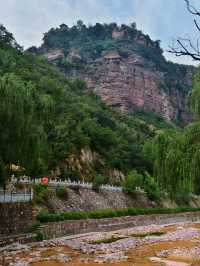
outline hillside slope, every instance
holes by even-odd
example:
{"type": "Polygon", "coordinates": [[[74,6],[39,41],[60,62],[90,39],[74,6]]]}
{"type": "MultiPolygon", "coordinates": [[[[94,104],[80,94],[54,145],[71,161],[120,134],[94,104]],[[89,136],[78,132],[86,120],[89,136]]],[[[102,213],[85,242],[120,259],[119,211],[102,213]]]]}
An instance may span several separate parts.
{"type": "Polygon", "coordinates": [[[154,112],[163,117],[168,121],[175,122],[179,122],[185,124],[189,122],[191,118],[188,113],[187,102],[187,96],[192,84],[192,78],[194,71],[194,67],[176,64],[166,61],[163,55],[160,46],[160,41],[152,41],[149,36],[136,29],[136,25],[133,22],[130,26],[124,25],[119,26],[115,23],[107,24],[97,24],[93,26],[86,26],[80,21],[71,28],[64,24],[57,28],[52,28],[49,32],[45,33],[42,46],[38,49],[32,47],[28,51],[44,55],[48,61],[56,65],[64,72],[67,77],[85,80],[90,91],[95,91],[102,99],[106,103],[111,106],[118,107],[123,111],[127,112],[132,112],[137,109],[143,109],[154,112]]]}
{"type": "MultiPolygon", "coordinates": [[[[135,168],[142,172],[151,170],[152,164],[145,159],[142,153],[142,143],[149,137],[153,136],[157,129],[170,127],[162,119],[155,116],[147,116],[143,120],[142,116],[132,117],[106,106],[95,94],[87,92],[85,85],[82,81],[70,81],[62,74],[39,57],[25,54],[15,41],[12,35],[1,25],[0,32],[0,95],[1,103],[7,101],[7,105],[3,106],[0,115],[1,122],[0,135],[0,170],[4,171],[6,165],[17,164],[24,166],[26,173],[34,177],[54,172],[54,174],[74,179],[83,179],[91,181],[98,175],[107,176],[107,182],[119,183],[130,170],[135,168]],[[21,87],[26,94],[25,101],[31,104],[31,109],[34,114],[28,128],[21,130],[24,122],[20,108],[21,94],[21,87]],[[26,149],[24,141],[25,137],[30,134],[34,130],[33,137],[30,142],[31,149],[26,149]],[[19,127],[21,131],[17,131],[15,126],[19,127]],[[15,103],[19,99],[19,104],[15,103]]],[[[22,114],[26,114],[28,110],[24,109],[22,114]]]]}

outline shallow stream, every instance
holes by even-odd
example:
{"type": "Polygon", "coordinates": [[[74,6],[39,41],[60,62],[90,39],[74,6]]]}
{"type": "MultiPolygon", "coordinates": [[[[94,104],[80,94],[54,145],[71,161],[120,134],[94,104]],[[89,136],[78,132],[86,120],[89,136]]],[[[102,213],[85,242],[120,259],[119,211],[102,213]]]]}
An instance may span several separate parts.
{"type": "Polygon", "coordinates": [[[34,244],[24,245],[17,244],[12,246],[8,249],[1,252],[0,253],[4,265],[17,266],[27,266],[29,265],[36,266],[95,266],[99,265],[128,266],[177,266],[200,265],[200,223],[178,223],[176,224],[143,226],[130,228],[109,232],[92,233],[46,241],[34,244]]]}

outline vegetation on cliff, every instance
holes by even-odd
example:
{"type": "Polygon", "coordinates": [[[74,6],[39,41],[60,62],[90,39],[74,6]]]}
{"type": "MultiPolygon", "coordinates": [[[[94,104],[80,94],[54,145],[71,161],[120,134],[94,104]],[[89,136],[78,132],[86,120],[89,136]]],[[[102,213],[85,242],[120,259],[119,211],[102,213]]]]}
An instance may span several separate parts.
{"type": "MultiPolygon", "coordinates": [[[[62,163],[61,176],[77,179],[83,178],[81,170],[70,166],[67,160],[71,155],[78,155],[82,149],[88,148],[98,154],[98,159],[84,177],[89,181],[93,181],[98,190],[99,182],[109,182],[109,173],[110,169],[116,169],[128,177],[124,183],[124,190],[130,194],[134,194],[137,186],[142,187],[148,194],[149,198],[156,200],[160,197],[160,190],[169,192],[172,198],[181,199],[193,192],[200,193],[199,178],[200,174],[199,161],[199,122],[187,126],[184,132],[171,127],[157,117],[140,111],[133,116],[122,114],[118,111],[108,107],[93,93],[87,91],[85,83],[79,80],[70,81],[53,66],[48,65],[42,57],[24,53],[11,34],[2,26],[0,30],[0,96],[1,100],[0,113],[0,173],[1,183],[12,170],[12,164],[23,166],[26,174],[35,177],[48,173],[62,163]]],[[[199,108],[200,95],[199,76],[199,71],[195,78],[194,89],[191,96],[191,105],[197,117],[200,115],[199,108]]],[[[69,32],[79,29],[78,37],[83,30],[91,31],[89,39],[94,35],[96,39],[106,39],[108,35],[96,33],[96,26],[86,27],[79,22],[74,28],[67,28],[63,25],[61,30],[69,32]]],[[[125,32],[131,30],[127,38],[139,32],[131,25],[125,32]]],[[[56,40],[50,41],[55,34],[45,35],[45,43],[49,41],[53,46],[56,40]]],[[[64,45],[60,40],[61,29],[52,31],[59,35],[56,44],[64,45]]],[[[97,27],[105,30],[108,26],[111,35],[112,24],[97,27]]],[[[160,49],[158,43],[149,41],[151,46],[160,49]]],[[[79,44],[77,33],[74,38],[79,44]]]]}
{"type": "MultiPolygon", "coordinates": [[[[153,41],[149,36],[138,30],[135,23],[128,25],[123,24],[118,26],[116,23],[104,24],[98,23],[88,26],[79,20],[76,24],[71,27],[65,24],[61,24],[58,28],[51,28],[48,32],[44,34],[43,42],[42,46],[38,49],[35,47],[31,47],[28,51],[35,53],[44,54],[58,49],[58,56],[50,59],[63,71],[68,73],[74,70],[82,72],[90,72],[90,62],[97,60],[108,52],[117,51],[122,58],[128,58],[128,56],[132,54],[136,58],[140,57],[144,59],[146,64],[154,69],[164,73],[165,85],[159,87],[169,93],[174,87],[184,93],[188,92],[190,88],[183,80],[187,74],[188,70],[193,71],[193,67],[173,63],[168,61],[164,58],[162,49],[159,40],[153,41]]],[[[92,67],[96,67],[93,64],[92,67]]]]}
{"type": "MultiPolygon", "coordinates": [[[[68,80],[52,66],[48,65],[42,58],[31,55],[24,54],[21,48],[16,42],[11,34],[10,35],[2,25],[0,33],[0,97],[1,101],[0,112],[0,148],[1,182],[3,182],[3,177],[7,176],[12,170],[11,164],[22,165],[25,169],[25,173],[34,177],[38,177],[44,174],[48,174],[53,169],[66,160],[70,154],[78,154],[82,148],[87,147],[99,154],[102,162],[100,165],[97,161],[86,178],[91,180],[98,175],[107,175],[108,170],[116,168],[125,174],[135,168],[142,173],[145,170],[151,169],[151,165],[144,158],[142,151],[142,145],[145,139],[153,135],[157,125],[155,124],[153,129],[141,118],[126,116],[106,106],[95,94],[86,92],[84,82],[78,80],[73,82],[68,80]]],[[[70,177],[76,179],[80,178],[80,172],[64,164],[61,174],[61,176],[70,177]]]]}

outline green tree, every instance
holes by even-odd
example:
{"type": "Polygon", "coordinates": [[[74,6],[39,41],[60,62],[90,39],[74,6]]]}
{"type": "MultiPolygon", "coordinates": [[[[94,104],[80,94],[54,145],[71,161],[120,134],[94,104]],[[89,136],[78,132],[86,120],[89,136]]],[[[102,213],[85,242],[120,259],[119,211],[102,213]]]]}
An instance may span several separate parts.
{"type": "MultiPolygon", "coordinates": [[[[25,167],[38,157],[39,141],[40,136],[36,133],[36,123],[37,123],[34,111],[35,107],[32,95],[34,88],[31,83],[25,83],[19,78],[13,74],[6,74],[0,78],[0,97],[1,101],[0,110],[0,146],[2,165],[4,165],[4,168],[9,170],[11,164],[19,164],[25,167]]],[[[2,177],[4,179],[6,178],[2,177]]]]}
{"type": "Polygon", "coordinates": [[[130,171],[125,180],[123,184],[123,191],[126,193],[132,195],[130,196],[135,196],[136,190],[137,186],[138,187],[142,188],[143,186],[143,176],[136,171],[137,170],[133,170],[131,171],[130,171]]]}

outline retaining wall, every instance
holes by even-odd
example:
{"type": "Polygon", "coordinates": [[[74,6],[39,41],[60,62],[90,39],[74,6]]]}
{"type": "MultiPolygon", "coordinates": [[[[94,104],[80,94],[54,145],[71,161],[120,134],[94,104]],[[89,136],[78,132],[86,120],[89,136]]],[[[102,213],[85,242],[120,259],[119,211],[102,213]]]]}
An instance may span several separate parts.
{"type": "Polygon", "coordinates": [[[28,234],[23,234],[7,236],[0,237],[0,248],[1,248],[14,243],[18,243],[23,244],[33,242],[35,241],[36,237],[37,234],[35,233],[33,233],[28,234]]]}
{"type": "Polygon", "coordinates": [[[130,216],[114,218],[98,219],[78,220],[57,222],[53,222],[45,224],[40,228],[41,233],[43,234],[45,238],[52,238],[59,237],[67,235],[77,234],[95,231],[102,231],[115,230],[128,227],[146,225],[155,224],[159,224],[157,225],[179,222],[193,222],[200,221],[200,212],[187,212],[189,213],[171,214],[164,214],[160,215],[156,214],[152,215],[144,215],[134,216],[130,217],[130,216]]]}
{"type": "Polygon", "coordinates": [[[31,202],[23,203],[16,203],[12,202],[14,203],[0,203],[0,237],[5,235],[16,234],[22,233],[27,231],[27,230],[31,224],[34,218],[33,205],[31,202]]]}

